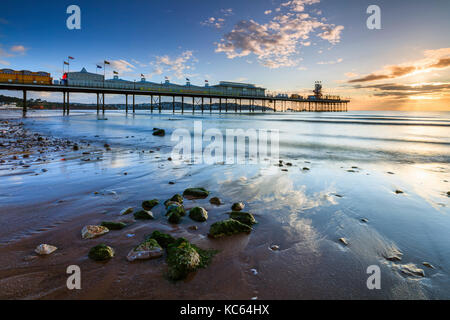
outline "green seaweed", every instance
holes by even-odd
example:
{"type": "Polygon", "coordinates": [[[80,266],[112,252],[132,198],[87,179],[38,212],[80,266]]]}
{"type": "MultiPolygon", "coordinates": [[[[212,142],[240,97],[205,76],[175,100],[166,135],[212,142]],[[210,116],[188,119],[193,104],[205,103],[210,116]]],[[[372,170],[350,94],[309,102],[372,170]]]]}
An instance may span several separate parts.
{"type": "Polygon", "coordinates": [[[103,226],[109,229],[110,230],[120,230],[126,227],[127,225],[125,223],[121,222],[115,222],[107,221],[103,221],[101,224],[101,226],[103,226]]]}
{"type": "Polygon", "coordinates": [[[104,244],[100,244],[90,249],[88,256],[91,259],[97,261],[104,261],[109,259],[113,257],[114,255],[114,250],[110,247],[104,244]]]}
{"type": "Polygon", "coordinates": [[[159,201],[156,199],[152,199],[154,200],[147,200],[143,202],[142,203],[142,207],[143,209],[148,211],[152,209],[157,205],[159,204],[159,201]]]}
{"type": "Polygon", "coordinates": [[[192,220],[200,222],[205,222],[208,218],[208,214],[206,210],[204,208],[200,207],[193,207],[189,212],[189,216],[192,220]]]}
{"type": "Polygon", "coordinates": [[[140,211],[134,213],[134,217],[137,219],[141,219],[146,220],[154,219],[154,218],[148,211],[144,210],[140,210],[140,211]]]}
{"type": "Polygon", "coordinates": [[[234,211],[229,213],[230,217],[231,218],[249,226],[253,226],[252,225],[257,223],[257,222],[254,217],[251,213],[238,211],[234,211]]]}
{"type": "Polygon", "coordinates": [[[186,196],[190,197],[199,198],[204,198],[208,197],[210,192],[208,191],[204,188],[188,188],[183,192],[183,196],[186,197],[186,196]]]}
{"type": "Polygon", "coordinates": [[[168,199],[165,203],[170,202],[168,201],[176,202],[180,204],[184,203],[183,202],[183,198],[182,195],[178,194],[175,194],[172,198],[168,199]]]}
{"type": "Polygon", "coordinates": [[[215,250],[203,250],[194,245],[193,245],[183,238],[178,238],[175,242],[169,245],[167,249],[167,262],[169,266],[167,276],[173,281],[184,279],[190,272],[194,272],[200,268],[204,268],[211,263],[213,256],[218,252],[215,250]]]}
{"type": "Polygon", "coordinates": [[[151,235],[147,236],[147,239],[153,239],[163,248],[167,248],[168,246],[176,241],[176,239],[170,235],[163,233],[159,231],[154,231],[151,235]]]}
{"type": "Polygon", "coordinates": [[[252,228],[249,226],[236,220],[230,218],[226,220],[213,223],[210,228],[209,235],[214,238],[219,238],[219,237],[231,235],[245,232],[246,233],[251,232],[252,228]]]}
{"type": "Polygon", "coordinates": [[[141,251],[152,250],[158,248],[162,249],[162,248],[156,239],[150,238],[148,239],[147,239],[143,242],[137,246],[132,250],[137,251],[141,251]]]}

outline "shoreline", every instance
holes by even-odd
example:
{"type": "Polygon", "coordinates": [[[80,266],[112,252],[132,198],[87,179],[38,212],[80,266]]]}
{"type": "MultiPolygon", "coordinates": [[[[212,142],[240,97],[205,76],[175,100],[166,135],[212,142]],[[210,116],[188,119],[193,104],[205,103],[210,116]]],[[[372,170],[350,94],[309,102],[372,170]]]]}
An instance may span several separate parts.
{"type": "Polygon", "coordinates": [[[384,179],[398,179],[401,166],[395,169],[394,175],[378,172],[367,165],[351,169],[350,165],[336,164],[335,168],[316,160],[289,159],[293,164],[287,173],[277,166],[209,166],[175,165],[167,160],[165,139],[143,150],[131,143],[129,148],[109,142],[111,150],[107,152],[100,137],[98,145],[73,139],[68,148],[45,154],[49,161],[44,163],[34,162],[35,156],[26,157],[32,166],[18,175],[0,177],[8,180],[11,196],[1,195],[2,242],[0,269],[0,283],[3,288],[2,298],[45,299],[253,299],[366,298],[432,298],[435,294],[446,297],[442,285],[431,290],[422,284],[447,271],[432,255],[423,257],[439,268],[431,271],[420,265],[422,261],[409,252],[407,244],[389,239],[388,232],[391,227],[379,223],[381,211],[375,215],[371,201],[363,192],[373,189],[374,194],[384,192],[384,201],[391,197],[390,206],[408,206],[414,202],[410,188],[393,184],[371,185],[382,175],[384,179]],[[208,210],[209,218],[206,223],[196,223],[185,216],[181,224],[174,226],[168,223],[161,204],[152,211],[157,219],[147,222],[138,221],[119,231],[113,231],[95,240],[82,240],[80,233],[82,226],[120,218],[119,211],[128,206],[137,206],[144,200],[157,198],[162,202],[187,188],[203,186],[226,203],[218,208],[209,204],[209,199],[186,201],[186,210],[198,204],[208,210]],[[163,277],[167,267],[164,258],[130,263],[125,258],[129,250],[155,229],[178,237],[183,237],[202,248],[219,250],[211,265],[196,272],[183,281],[172,283],[163,277]],[[223,220],[232,203],[243,201],[259,222],[250,235],[243,234],[220,239],[209,239],[206,235],[212,222],[223,220]],[[370,263],[381,264],[385,287],[397,287],[396,293],[389,291],[377,292],[357,289],[361,284],[348,281],[356,275],[365,284],[365,269],[358,266],[370,263]],[[116,250],[116,256],[107,263],[95,263],[86,256],[90,248],[106,241],[116,250]],[[82,290],[67,291],[65,267],[75,263],[82,268],[82,290]],[[419,278],[402,276],[401,266],[410,262],[425,270],[426,276],[423,281],[419,278]],[[31,258],[34,248],[41,243],[56,245],[59,249],[47,257],[31,258]],[[401,262],[391,262],[382,257],[397,248],[404,254],[401,262]],[[341,176],[361,182],[365,189],[360,191],[350,184],[340,185],[341,176]],[[355,209],[355,197],[364,197],[366,210],[355,209]],[[335,175],[335,186],[317,181],[335,175]],[[394,195],[397,187],[406,190],[404,197],[394,195]],[[348,239],[350,245],[344,246],[338,240],[343,237],[348,239]],[[332,276],[339,270],[344,270],[350,275],[332,276]],[[76,152],[71,148],[75,142],[81,147],[76,152]],[[22,197],[14,193],[20,190],[28,192],[22,197]],[[280,251],[269,250],[272,245],[280,246],[280,251]],[[191,225],[197,225],[199,230],[189,230],[191,225]],[[90,157],[92,161],[83,161],[83,157],[90,157]],[[368,219],[368,223],[361,222],[362,217],[368,219]],[[307,165],[311,170],[301,171],[307,165]],[[351,293],[358,290],[358,297],[351,293]],[[24,181],[14,182],[17,177],[24,181]]]}

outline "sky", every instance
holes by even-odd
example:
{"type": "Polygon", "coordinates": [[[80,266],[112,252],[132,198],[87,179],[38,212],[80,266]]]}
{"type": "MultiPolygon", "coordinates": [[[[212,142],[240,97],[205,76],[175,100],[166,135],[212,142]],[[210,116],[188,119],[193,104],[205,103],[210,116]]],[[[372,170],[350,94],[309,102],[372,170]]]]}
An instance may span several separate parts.
{"type": "MultiPolygon", "coordinates": [[[[202,85],[206,79],[211,85],[223,81],[236,81],[250,83],[265,87],[270,92],[310,94],[315,81],[322,81],[325,93],[351,98],[350,110],[450,110],[450,1],[444,0],[255,0],[197,0],[183,1],[167,0],[87,1],[45,0],[41,1],[19,0],[0,0],[0,68],[51,72],[53,79],[60,79],[64,60],[71,55],[70,71],[78,71],[84,67],[91,72],[96,72],[96,65],[108,60],[112,63],[107,69],[107,79],[116,70],[122,79],[139,80],[142,73],[148,81],[161,82],[166,76],[173,82],[183,84],[188,77],[193,84],[202,85]],[[66,22],[70,15],[66,11],[70,5],[78,5],[81,11],[81,30],[68,30],[66,22]],[[368,29],[366,22],[370,15],[366,12],[369,5],[378,5],[381,11],[381,29],[368,29]]],[[[54,101],[62,99],[58,94],[42,93],[34,96],[54,101]]],[[[83,102],[93,102],[94,98],[82,94],[76,98],[83,102]]],[[[112,97],[109,102],[121,102],[122,97],[112,97]]],[[[0,93],[20,96],[17,92],[0,93]]]]}

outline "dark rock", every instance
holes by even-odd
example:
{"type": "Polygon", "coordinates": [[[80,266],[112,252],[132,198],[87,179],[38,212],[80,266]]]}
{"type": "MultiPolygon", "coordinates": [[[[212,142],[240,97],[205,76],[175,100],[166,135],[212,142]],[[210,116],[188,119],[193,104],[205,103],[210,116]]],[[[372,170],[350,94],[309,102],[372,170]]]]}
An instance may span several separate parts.
{"type": "Polygon", "coordinates": [[[164,202],[164,203],[167,208],[170,204],[168,203],[172,202],[180,204],[183,204],[183,196],[179,195],[181,194],[176,194],[171,198],[169,199],[164,202]]]}
{"type": "Polygon", "coordinates": [[[185,278],[189,272],[195,271],[200,265],[201,261],[200,256],[196,250],[190,243],[183,239],[179,239],[173,244],[169,245],[168,249],[168,253],[167,262],[169,266],[168,275],[170,279],[175,280],[179,280],[185,278]]]}
{"type": "Polygon", "coordinates": [[[213,197],[210,199],[210,203],[214,205],[221,205],[222,203],[221,199],[217,197],[213,197]]]}
{"type": "Polygon", "coordinates": [[[230,213],[229,212],[230,218],[231,218],[249,226],[251,226],[257,222],[254,217],[251,213],[234,211],[230,213]]]}
{"type": "Polygon", "coordinates": [[[192,220],[200,222],[205,222],[208,218],[208,214],[206,210],[204,208],[200,207],[194,207],[196,208],[192,208],[189,212],[189,216],[192,220]]]}
{"type": "Polygon", "coordinates": [[[104,244],[100,244],[90,249],[88,256],[91,259],[97,261],[103,261],[111,259],[114,255],[114,250],[110,247],[104,244]]]}
{"type": "Polygon", "coordinates": [[[246,232],[244,233],[248,233],[251,232],[252,228],[251,227],[236,220],[230,218],[226,220],[213,223],[210,228],[209,235],[210,236],[214,238],[218,238],[224,236],[236,234],[246,232]]]}
{"type": "Polygon", "coordinates": [[[412,263],[410,264],[406,264],[401,266],[401,272],[405,274],[406,275],[410,276],[425,277],[425,275],[424,270],[417,267],[413,264],[412,263]]]}
{"type": "Polygon", "coordinates": [[[245,204],[241,202],[237,203],[234,203],[231,208],[233,212],[234,211],[240,211],[244,209],[245,208],[245,204]]]}
{"type": "Polygon", "coordinates": [[[142,207],[143,209],[148,211],[152,209],[154,209],[152,208],[159,204],[159,201],[156,199],[152,199],[154,200],[147,200],[142,203],[142,207]]]}
{"type": "Polygon", "coordinates": [[[159,231],[154,231],[151,235],[147,236],[147,239],[153,239],[163,248],[167,248],[168,246],[176,241],[176,239],[170,235],[163,233],[159,231]]]}
{"type": "Polygon", "coordinates": [[[180,238],[168,246],[167,251],[168,277],[170,279],[174,281],[184,279],[189,273],[197,270],[197,269],[206,267],[211,262],[213,257],[218,252],[214,250],[203,250],[190,243],[186,239],[180,238]]]}
{"type": "Polygon", "coordinates": [[[127,256],[127,260],[131,262],[131,261],[140,260],[152,259],[161,257],[163,254],[163,250],[156,240],[154,239],[148,239],[143,242],[130,251],[127,256]]]}
{"type": "Polygon", "coordinates": [[[155,131],[154,129],[153,136],[165,136],[165,130],[163,129],[158,129],[154,128],[156,129],[155,131]]]}
{"type": "Polygon", "coordinates": [[[110,230],[120,230],[126,227],[126,224],[122,222],[117,222],[103,221],[101,224],[101,226],[103,226],[109,229],[110,230]]]}
{"type": "Polygon", "coordinates": [[[170,223],[177,224],[181,222],[181,218],[185,215],[185,210],[183,206],[178,204],[171,204],[167,209],[166,215],[168,218],[168,220],[170,223]]]}
{"type": "Polygon", "coordinates": [[[209,196],[209,191],[203,188],[188,188],[183,192],[183,196],[185,197],[198,198],[205,198],[209,196]]]}
{"type": "Polygon", "coordinates": [[[402,194],[405,193],[401,190],[396,190],[395,193],[398,194],[402,194]]]}
{"type": "Polygon", "coordinates": [[[154,219],[153,213],[151,211],[141,210],[139,211],[134,213],[134,217],[137,219],[146,220],[154,219]]]}

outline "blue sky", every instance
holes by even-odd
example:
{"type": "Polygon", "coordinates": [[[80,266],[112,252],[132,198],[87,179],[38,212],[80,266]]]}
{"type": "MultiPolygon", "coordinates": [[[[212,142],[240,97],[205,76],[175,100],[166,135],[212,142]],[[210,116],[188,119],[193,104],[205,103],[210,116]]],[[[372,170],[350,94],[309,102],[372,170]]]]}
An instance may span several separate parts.
{"type": "Polygon", "coordinates": [[[0,68],[50,71],[54,78],[60,78],[63,60],[69,55],[76,58],[71,63],[71,70],[79,70],[83,67],[95,73],[95,65],[106,59],[113,62],[109,74],[113,69],[120,72],[120,77],[130,80],[139,79],[141,73],[145,74],[148,80],[159,82],[167,76],[174,82],[183,83],[188,76],[193,83],[202,85],[206,78],[212,83],[224,80],[249,82],[264,86],[270,90],[306,93],[316,80],[322,80],[328,93],[353,97],[355,108],[376,108],[382,105],[400,108],[448,109],[449,71],[445,64],[429,69],[450,55],[450,35],[445,30],[450,30],[450,2],[439,0],[420,1],[414,0],[381,1],[349,0],[236,0],[146,1],[142,0],[110,1],[101,0],[89,1],[48,1],[2,0],[0,6],[0,68]],[[369,30],[366,26],[366,8],[374,3],[381,8],[382,30],[369,30]],[[66,8],[74,3],[81,8],[81,30],[68,30],[66,26],[66,8]],[[381,80],[367,81],[364,77],[371,74],[391,74],[393,66],[415,65],[415,71],[399,76],[388,76],[381,80]],[[411,95],[405,95],[413,84],[416,91],[411,95]]]}

